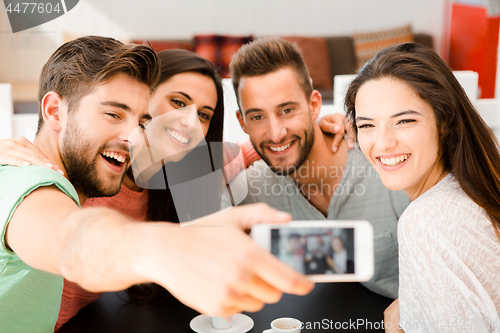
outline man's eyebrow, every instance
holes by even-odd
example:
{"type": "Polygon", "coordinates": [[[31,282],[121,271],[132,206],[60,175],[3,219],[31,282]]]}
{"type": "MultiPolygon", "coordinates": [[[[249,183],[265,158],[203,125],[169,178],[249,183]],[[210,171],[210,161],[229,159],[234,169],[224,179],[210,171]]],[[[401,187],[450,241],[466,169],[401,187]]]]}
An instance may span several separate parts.
{"type": "MultiPolygon", "coordinates": [[[[288,102],[284,102],[278,105],[277,108],[280,109],[287,106],[294,105],[298,105],[299,103],[300,102],[290,101],[286,101],[288,102]]],[[[257,108],[253,108],[245,111],[245,115],[249,113],[255,112],[259,112],[264,110],[257,108]]]]}
{"type": "Polygon", "coordinates": [[[140,118],[142,119],[151,120],[152,118],[152,116],[148,113],[143,114],[140,118]]]}
{"type": "Polygon", "coordinates": [[[253,109],[249,109],[244,112],[245,116],[246,115],[250,113],[261,112],[262,110],[263,109],[255,108],[251,108],[253,109]]]}
{"type": "Polygon", "coordinates": [[[292,101],[288,101],[283,103],[282,103],[278,105],[278,108],[282,108],[286,106],[293,105],[298,105],[299,103],[300,102],[292,101]]]}
{"type": "MultiPolygon", "coordinates": [[[[395,114],[390,117],[391,118],[395,118],[404,115],[418,115],[422,116],[422,114],[416,111],[412,110],[407,110],[395,114]]],[[[357,122],[360,121],[370,121],[374,120],[372,118],[364,117],[356,117],[355,121],[357,122]]]]}
{"type": "Polygon", "coordinates": [[[109,106],[113,107],[120,108],[128,112],[131,112],[131,108],[128,105],[121,103],[113,101],[105,101],[100,103],[102,104],[100,105],[105,106],[109,106]]]}

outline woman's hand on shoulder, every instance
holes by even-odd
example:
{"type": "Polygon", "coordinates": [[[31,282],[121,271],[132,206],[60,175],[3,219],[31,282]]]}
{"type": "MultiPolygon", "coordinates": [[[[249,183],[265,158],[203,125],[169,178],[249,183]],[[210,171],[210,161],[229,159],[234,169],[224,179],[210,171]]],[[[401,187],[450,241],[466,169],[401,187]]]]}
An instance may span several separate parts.
{"type": "Polygon", "coordinates": [[[17,138],[0,140],[0,165],[22,166],[33,165],[37,165],[47,167],[64,174],[57,165],[52,165],[45,154],[36,146],[24,137],[19,137],[17,138]]]}
{"type": "Polygon", "coordinates": [[[347,118],[343,114],[339,113],[335,113],[326,115],[320,120],[319,124],[321,129],[324,133],[331,134],[335,134],[332,147],[332,151],[336,153],[340,144],[344,138],[344,133],[348,134],[347,135],[347,144],[349,149],[353,149],[354,145],[355,138],[355,134],[351,125],[347,118]]]}

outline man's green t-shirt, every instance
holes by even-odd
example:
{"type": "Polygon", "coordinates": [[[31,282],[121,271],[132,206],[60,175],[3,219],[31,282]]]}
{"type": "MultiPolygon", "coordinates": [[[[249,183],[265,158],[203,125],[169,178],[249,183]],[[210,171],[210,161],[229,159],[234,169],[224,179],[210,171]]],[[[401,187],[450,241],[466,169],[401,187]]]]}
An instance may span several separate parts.
{"type": "Polygon", "coordinates": [[[48,168],[36,166],[15,167],[7,166],[0,166],[0,219],[1,235],[0,258],[0,332],[53,332],[59,311],[63,286],[63,277],[32,268],[26,264],[14,253],[8,247],[5,242],[5,236],[6,228],[16,209],[25,197],[38,188],[45,186],[55,185],[63,192],[69,196],[79,205],[78,196],[74,188],[69,181],[57,172],[48,168]]]}

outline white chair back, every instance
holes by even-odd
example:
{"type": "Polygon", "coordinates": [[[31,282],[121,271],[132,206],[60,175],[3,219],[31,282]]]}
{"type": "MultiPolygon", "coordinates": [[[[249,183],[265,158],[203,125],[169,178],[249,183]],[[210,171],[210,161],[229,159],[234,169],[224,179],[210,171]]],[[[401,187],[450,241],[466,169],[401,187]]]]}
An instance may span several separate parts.
{"type": "Polygon", "coordinates": [[[334,105],[336,112],[340,112],[345,114],[344,105],[344,101],[347,90],[350,84],[354,79],[357,75],[336,75],[334,78],[334,105]]]}
{"type": "Polygon", "coordinates": [[[13,137],[13,111],[12,92],[12,88],[11,84],[6,83],[2,83],[0,86],[0,139],[8,139],[13,137]]]}
{"type": "Polygon", "coordinates": [[[13,118],[13,137],[24,137],[28,139],[28,140],[32,142],[34,141],[37,128],[38,124],[38,114],[30,113],[24,114],[15,114],[13,118]]]}
{"type": "Polygon", "coordinates": [[[242,143],[248,140],[249,136],[242,130],[236,115],[236,111],[239,110],[236,97],[232,83],[231,79],[222,79],[223,88],[224,94],[224,126],[223,141],[228,142],[236,143],[237,142],[242,143]]]}

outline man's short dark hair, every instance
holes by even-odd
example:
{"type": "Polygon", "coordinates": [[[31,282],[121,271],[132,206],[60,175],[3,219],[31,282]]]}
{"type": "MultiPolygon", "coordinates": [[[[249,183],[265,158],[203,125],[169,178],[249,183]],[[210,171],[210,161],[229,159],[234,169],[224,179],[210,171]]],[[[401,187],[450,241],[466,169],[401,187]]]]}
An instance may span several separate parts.
{"type": "Polygon", "coordinates": [[[95,85],[105,83],[117,74],[122,73],[152,88],[158,79],[159,75],[159,63],[155,52],[151,47],[143,45],[126,45],[112,38],[93,36],[87,36],[70,41],[59,47],[51,56],[43,68],[40,77],[38,97],[39,104],[39,116],[37,134],[44,124],[41,102],[47,92],[54,91],[67,102],[69,111],[76,109],[81,98],[89,94],[95,85]]]}
{"type": "Polygon", "coordinates": [[[251,43],[242,46],[237,53],[233,56],[230,66],[230,72],[234,89],[238,100],[239,96],[239,86],[241,78],[246,77],[253,77],[268,74],[287,67],[292,69],[302,90],[303,90],[307,100],[309,100],[313,89],[308,70],[300,51],[296,44],[287,41],[280,38],[272,37],[268,38],[261,38],[251,43]]]}

